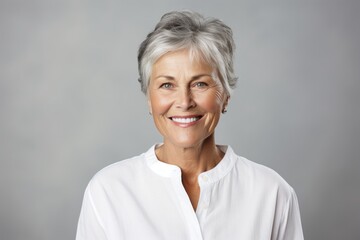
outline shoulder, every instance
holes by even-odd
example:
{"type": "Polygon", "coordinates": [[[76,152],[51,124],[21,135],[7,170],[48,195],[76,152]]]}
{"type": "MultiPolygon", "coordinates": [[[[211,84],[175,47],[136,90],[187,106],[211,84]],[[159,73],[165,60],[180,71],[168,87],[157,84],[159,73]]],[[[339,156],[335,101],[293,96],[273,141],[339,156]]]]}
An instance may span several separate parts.
{"type": "Polygon", "coordinates": [[[89,182],[88,187],[92,191],[97,191],[101,189],[106,190],[113,188],[116,184],[121,185],[127,185],[127,182],[130,182],[139,177],[137,176],[142,174],[142,172],[146,170],[145,165],[145,156],[144,152],[143,154],[126,159],[117,162],[109,165],[105,167],[96,173],[89,182]]]}
{"type": "Polygon", "coordinates": [[[246,182],[247,186],[251,187],[253,191],[257,192],[261,192],[265,194],[276,193],[277,196],[282,198],[287,199],[291,198],[294,193],[293,189],[284,178],[280,176],[277,172],[269,167],[263,165],[250,160],[244,157],[239,156],[235,155],[235,168],[238,176],[241,180],[246,182]]]}
{"type": "Polygon", "coordinates": [[[105,167],[99,171],[94,175],[94,178],[104,178],[114,175],[118,176],[120,172],[122,174],[127,174],[131,173],[135,170],[141,168],[143,164],[144,166],[144,161],[145,157],[143,152],[143,154],[122,160],[115,163],[109,165],[105,167]]]}

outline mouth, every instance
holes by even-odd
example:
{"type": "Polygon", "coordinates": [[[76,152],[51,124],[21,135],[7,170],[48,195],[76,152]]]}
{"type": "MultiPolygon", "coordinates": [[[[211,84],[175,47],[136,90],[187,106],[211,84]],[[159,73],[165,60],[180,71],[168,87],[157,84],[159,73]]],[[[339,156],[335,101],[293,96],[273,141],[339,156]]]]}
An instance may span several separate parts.
{"type": "Polygon", "coordinates": [[[169,117],[170,120],[176,123],[185,124],[193,123],[201,119],[203,117],[200,115],[196,115],[198,116],[189,116],[183,117],[177,116],[169,117]]]}

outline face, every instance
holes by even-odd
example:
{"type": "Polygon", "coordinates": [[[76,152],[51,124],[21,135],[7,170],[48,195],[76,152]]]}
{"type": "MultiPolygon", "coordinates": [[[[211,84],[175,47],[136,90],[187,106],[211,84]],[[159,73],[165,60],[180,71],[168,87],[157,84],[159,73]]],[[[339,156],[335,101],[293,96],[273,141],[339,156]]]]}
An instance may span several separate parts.
{"type": "Polygon", "coordinates": [[[164,138],[164,143],[173,145],[176,147],[189,148],[201,145],[202,143],[213,136],[215,128],[219,120],[222,111],[227,103],[227,97],[222,85],[216,76],[216,70],[208,64],[202,61],[190,61],[188,50],[183,50],[164,54],[153,66],[148,91],[148,103],[156,126],[164,138]]]}

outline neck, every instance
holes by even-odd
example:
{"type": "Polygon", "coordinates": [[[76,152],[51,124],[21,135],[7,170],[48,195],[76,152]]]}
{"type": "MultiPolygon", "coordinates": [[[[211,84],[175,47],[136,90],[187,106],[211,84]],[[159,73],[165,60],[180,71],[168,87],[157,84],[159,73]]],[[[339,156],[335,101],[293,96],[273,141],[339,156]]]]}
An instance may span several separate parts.
{"type": "Polygon", "coordinates": [[[214,139],[214,135],[212,135],[200,144],[195,146],[187,147],[179,147],[175,145],[165,141],[163,145],[156,150],[156,154],[160,161],[162,161],[180,167],[182,174],[183,180],[197,181],[197,176],[201,173],[209,170],[215,167],[222,158],[224,154],[216,147],[214,139]]]}
{"type": "Polygon", "coordinates": [[[195,146],[187,147],[180,147],[175,145],[168,141],[164,140],[164,144],[156,150],[156,154],[159,160],[173,165],[177,165],[181,169],[182,173],[182,183],[184,188],[188,195],[192,205],[196,211],[200,193],[200,188],[198,182],[198,177],[201,172],[207,171],[215,167],[219,162],[222,158],[224,154],[216,147],[214,139],[214,135],[212,134],[200,144],[195,146]]]}

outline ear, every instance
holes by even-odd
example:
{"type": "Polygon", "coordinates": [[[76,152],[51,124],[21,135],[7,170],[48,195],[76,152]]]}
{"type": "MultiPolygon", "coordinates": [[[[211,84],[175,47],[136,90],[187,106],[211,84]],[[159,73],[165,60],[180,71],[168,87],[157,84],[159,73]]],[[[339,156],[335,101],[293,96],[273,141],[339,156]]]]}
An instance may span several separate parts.
{"type": "Polygon", "coordinates": [[[147,101],[149,109],[149,114],[152,115],[152,108],[151,101],[149,95],[147,95],[147,101]]]}
{"type": "Polygon", "coordinates": [[[226,95],[224,100],[222,108],[221,113],[224,114],[227,112],[227,108],[226,110],[230,97],[231,96],[226,95]]]}
{"type": "Polygon", "coordinates": [[[230,96],[226,95],[225,98],[223,106],[223,110],[224,108],[225,110],[228,105],[230,98],[230,96]]]}

